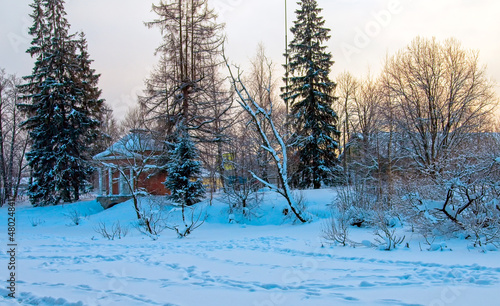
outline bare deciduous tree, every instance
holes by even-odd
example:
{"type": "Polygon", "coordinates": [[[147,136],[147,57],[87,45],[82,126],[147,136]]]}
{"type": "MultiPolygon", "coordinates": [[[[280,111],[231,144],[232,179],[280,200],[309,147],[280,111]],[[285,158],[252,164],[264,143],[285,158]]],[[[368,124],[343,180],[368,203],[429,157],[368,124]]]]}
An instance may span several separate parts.
{"type": "Polygon", "coordinates": [[[24,116],[17,108],[19,94],[18,87],[22,81],[14,75],[7,75],[3,69],[0,69],[0,178],[1,182],[0,201],[0,207],[10,199],[16,199],[18,194],[21,180],[22,172],[25,166],[24,156],[28,145],[27,135],[25,131],[19,128],[19,124],[24,120],[24,116]]]}
{"type": "Polygon", "coordinates": [[[485,67],[480,66],[478,52],[464,49],[456,39],[449,39],[443,42],[439,42],[435,39],[426,39],[418,37],[408,47],[400,51],[387,61],[382,78],[383,86],[393,101],[394,109],[394,119],[396,127],[409,142],[409,150],[418,169],[425,173],[435,176],[441,172],[447,160],[461,144],[468,134],[479,130],[491,113],[495,105],[492,85],[487,77],[485,67]]]}
{"type": "MultiPolygon", "coordinates": [[[[273,107],[271,115],[274,122],[284,123],[286,119],[286,115],[284,105],[271,102],[273,101],[280,101],[278,91],[277,81],[274,76],[274,65],[271,60],[267,57],[265,48],[263,44],[259,43],[255,56],[250,61],[251,68],[249,72],[245,77],[245,82],[248,86],[249,93],[262,108],[268,110],[273,107]]],[[[257,145],[256,156],[253,157],[257,162],[259,168],[257,173],[264,179],[268,181],[272,174],[270,168],[271,158],[266,150],[261,147],[261,139],[259,133],[248,124],[252,119],[245,111],[242,119],[244,124],[243,128],[249,130],[244,133],[253,140],[252,142],[257,145]]],[[[277,123],[277,128],[281,135],[286,135],[286,126],[277,123]]],[[[272,132],[268,124],[264,121],[262,127],[268,134],[272,132]]]]}
{"type": "Polygon", "coordinates": [[[351,121],[350,107],[357,96],[357,92],[359,87],[359,82],[353,75],[348,72],[342,72],[337,79],[336,93],[339,98],[337,101],[335,110],[338,116],[339,127],[341,132],[340,141],[342,145],[340,149],[340,158],[342,159],[344,171],[344,177],[347,179],[349,175],[350,149],[349,148],[351,138],[350,119],[351,121]]]}
{"type": "Polygon", "coordinates": [[[214,108],[214,104],[220,106],[225,104],[229,109],[227,98],[221,87],[222,83],[217,76],[217,68],[221,67],[222,62],[221,53],[224,39],[222,32],[224,25],[216,22],[217,16],[213,10],[209,8],[207,0],[167,0],[153,6],[153,11],[159,16],[155,21],[145,23],[149,28],[156,27],[160,28],[163,38],[162,45],[156,49],[161,58],[159,64],[146,82],[147,87],[145,97],[141,97],[141,102],[145,107],[149,119],[155,121],[159,128],[168,134],[172,132],[176,123],[182,120],[189,130],[197,130],[192,136],[204,141],[211,141],[213,130],[210,126],[225,112],[214,108]],[[212,95],[218,93],[216,97],[212,95]]]}
{"type": "Polygon", "coordinates": [[[307,218],[303,216],[303,212],[300,211],[294,198],[288,180],[288,164],[287,147],[272,118],[273,105],[271,100],[267,111],[254,100],[249,91],[245,86],[241,78],[241,73],[235,76],[228,65],[229,70],[233,86],[239,99],[237,101],[246,112],[252,119],[252,123],[259,134],[261,139],[262,147],[265,150],[271,155],[278,173],[279,186],[264,180],[253,172],[250,172],[253,177],[272,190],[280,194],[286,199],[289,206],[294,215],[302,222],[307,222],[307,218]],[[268,125],[271,132],[267,134],[264,128],[264,124],[268,125]]]}
{"type": "Polygon", "coordinates": [[[143,110],[140,106],[136,105],[137,106],[129,107],[129,108],[124,119],[120,123],[120,134],[125,135],[131,131],[141,129],[146,129],[145,120],[145,114],[143,110]]]}

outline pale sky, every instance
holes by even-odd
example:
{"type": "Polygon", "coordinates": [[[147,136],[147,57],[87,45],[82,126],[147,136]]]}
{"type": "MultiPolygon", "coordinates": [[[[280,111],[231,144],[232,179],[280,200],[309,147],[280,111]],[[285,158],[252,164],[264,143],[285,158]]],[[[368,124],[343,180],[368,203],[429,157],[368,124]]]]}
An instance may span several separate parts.
{"type": "MultiPolygon", "coordinates": [[[[482,64],[487,65],[489,74],[495,81],[500,81],[500,1],[490,0],[318,0],[328,27],[332,30],[328,46],[335,62],[332,71],[332,79],[341,72],[347,70],[358,76],[379,73],[385,58],[408,45],[416,36],[435,37],[442,40],[453,36],[461,41],[465,48],[479,50],[482,64]]],[[[130,105],[134,104],[150,71],[157,61],[154,52],[161,40],[160,32],[156,29],[149,29],[144,26],[144,21],[152,21],[155,17],[151,10],[152,1],[144,0],[66,0],[67,19],[71,25],[71,32],[84,31],[88,38],[90,57],[95,60],[93,67],[101,74],[100,87],[103,91],[103,96],[112,107],[116,118],[121,121],[130,105]]],[[[277,74],[282,72],[280,67],[284,60],[284,0],[208,0],[219,11],[219,21],[226,23],[227,44],[226,53],[231,62],[245,66],[255,53],[258,43],[263,43],[269,56],[278,67],[277,74]]],[[[32,21],[28,15],[31,11],[30,0],[0,0],[0,68],[5,68],[8,73],[24,76],[30,74],[34,61],[25,53],[31,39],[27,33],[32,21]]],[[[288,0],[288,26],[292,26],[297,5],[294,1],[288,0]]]]}

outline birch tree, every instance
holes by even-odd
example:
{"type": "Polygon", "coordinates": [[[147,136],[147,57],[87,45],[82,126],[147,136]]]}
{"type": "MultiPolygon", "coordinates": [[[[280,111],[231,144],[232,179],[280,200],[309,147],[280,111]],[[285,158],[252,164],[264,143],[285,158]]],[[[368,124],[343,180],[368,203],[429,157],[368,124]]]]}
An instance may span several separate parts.
{"type": "Polygon", "coordinates": [[[304,223],[308,221],[307,217],[297,207],[297,203],[293,196],[292,191],[289,185],[288,176],[288,165],[287,146],[272,118],[273,104],[270,100],[268,111],[259,105],[250,93],[241,78],[241,74],[234,75],[228,64],[231,77],[232,83],[238,97],[237,101],[244,110],[251,118],[253,124],[261,139],[262,148],[270,154],[277,170],[278,175],[279,185],[270,183],[251,171],[251,175],[261,183],[270,189],[282,195],[286,200],[291,210],[298,220],[304,223]],[[263,125],[268,125],[271,132],[267,133],[263,125]]]}

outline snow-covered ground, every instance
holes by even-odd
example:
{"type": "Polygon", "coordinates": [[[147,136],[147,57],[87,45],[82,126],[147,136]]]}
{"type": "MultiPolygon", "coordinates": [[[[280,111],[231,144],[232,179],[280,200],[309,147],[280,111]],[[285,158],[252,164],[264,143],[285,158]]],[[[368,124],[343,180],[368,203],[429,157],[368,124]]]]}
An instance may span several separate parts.
{"type": "MultiPolygon", "coordinates": [[[[355,248],[327,245],[322,237],[322,228],[328,215],[328,205],[334,199],[334,190],[303,192],[315,221],[306,225],[293,224],[292,220],[283,216],[282,211],[287,204],[275,194],[265,193],[261,209],[252,211],[257,217],[244,221],[234,216],[240,223],[228,223],[227,204],[217,201],[207,209],[208,221],[185,239],[178,239],[173,231],[165,230],[156,241],[139,233],[133,226],[135,214],[130,201],[105,211],[94,201],[54,207],[38,208],[22,205],[17,208],[17,241],[19,245],[17,256],[17,300],[7,299],[7,282],[0,283],[0,305],[257,305],[500,305],[500,251],[484,252],[467,248],[468,241],[459,239],[446,241],[445,251],[427,251],[418,235],[399,228],[409,245],[389,252],[363,246],[355,248]],[[117,220],[129,227],[128,236],[111,241],[103,238],[94,230],[102,220],[111,224],[117,220]],[[73,225],[68,215],[76,210],[85,216],[78,226],[73,225]]],[[[1,280],[7,279],[6,227],[7,207],[0,209],[1,218],[0,233],[3,237],[0,255],[1,280]]],[[[352,228],[352,238],[357,241],[373,240],[373,229],[352,228]]]]}

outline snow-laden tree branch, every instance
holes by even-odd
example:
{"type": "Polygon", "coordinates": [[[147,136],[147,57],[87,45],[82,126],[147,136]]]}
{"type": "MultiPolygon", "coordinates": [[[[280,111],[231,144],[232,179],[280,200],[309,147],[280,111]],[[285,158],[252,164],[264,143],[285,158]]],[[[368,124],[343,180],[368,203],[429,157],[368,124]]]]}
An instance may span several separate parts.
{"type": "Polygon", "coordinates": [[[278,131],[271,116],[272,112],[272,101],[270,101],[269,111],[260,106],[251,95],[241,79],[240,69],[235,77],[231,68],[226,59],[225,59],[230,75],[232,84],[237,94],[237,101],[250,117],[262,141],[262,148],[271,155],[278,172],[279,185],[272,184],[268,181],[263,179],[250,170],[250,174],[257,180],[272,190],[282,195],[286,199],[291,210],[300,221],[304,223],[308,221],[297,208],[297,204],[293,197],[293,195],[288,183],[287,162],[287,147],[283,138],[278,131]],[[269,136],[264,127],[264,123],[267,123],[271,131],[269,136]],[[272,145],[277,142],[277,147],[272,145]]]}

